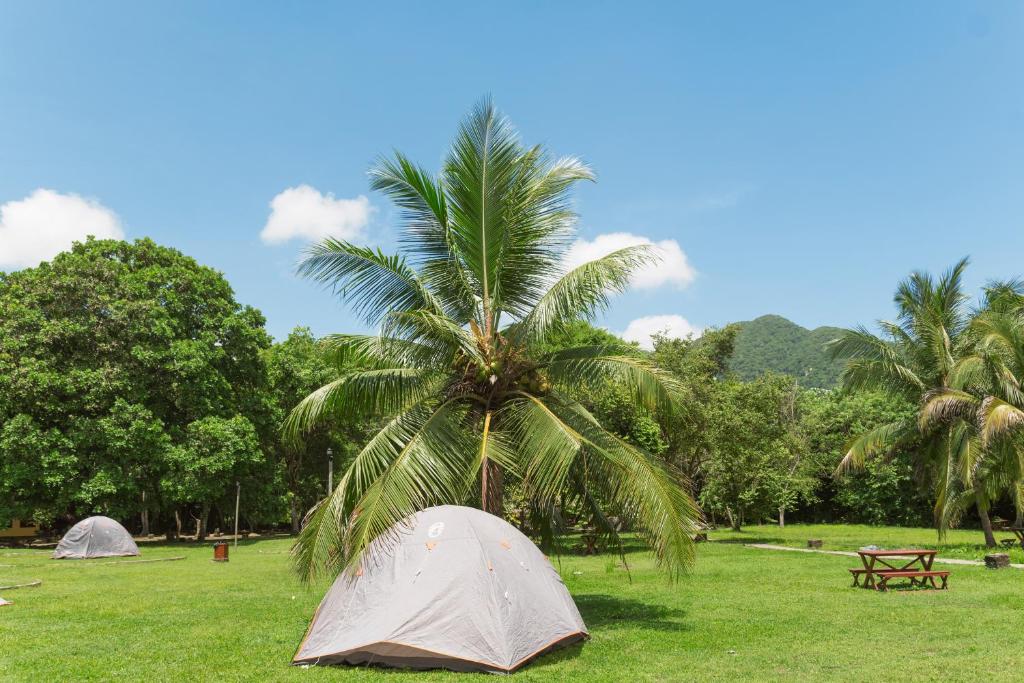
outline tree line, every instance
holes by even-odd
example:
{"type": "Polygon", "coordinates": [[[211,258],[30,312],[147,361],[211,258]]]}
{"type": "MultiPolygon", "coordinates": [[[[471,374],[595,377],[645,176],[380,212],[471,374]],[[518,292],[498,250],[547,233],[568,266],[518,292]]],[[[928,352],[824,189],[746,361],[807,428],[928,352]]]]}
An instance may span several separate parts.
{"type": "Polygon", "coordinates": [[[284,342],[272,343],[259,310],[239,304],[223,275],[147,238],[133,243],[91,239],[39,266],[0,276],[0,524],[13,518],[31,520],[57,531],[90,514],[106,514],[124,522],[136,532],[195,533],[204,538],[211,523],[222,528],[232,513],[237,484],[244,490],[243,518],[251,526],[288,523],[296,531],[306,510],[326,492],[327,449],[343,460],[363,437],[362,425],[342,420],[308,435],[301,447],[280,439],[280,423],[300,398],[332,378],[338,369],[329,364],[308,330],[296,329],[284,342]]]}
{"type": "MultiPolygon", "coordinates": [[[[129,242],[89,240],[39,266],[0,276],[0,521],[28,518],[56,531],[89,514],[109,514],[139,533],[208,533],[209,528],[230,526],[236,483],[244,490],[243,526],[275,526],[298,530],[306,513],[326,495],[329,450],[340,473],[381,424],[380,420],[340,413],[294,440],[284,436],[280,425],[302,400],[361,361],[336,355],[301,327],[274,344],[258,311],[238,303],[223,275],[149,239],[129,242]]],[[[568,325],[547,341],[547,352],[586,347],[611,348],[646,360],[675,379],[682,392],[682,411],[666,412],[644,405],[618,384],[580,386],[577,398],[600,422],[625,441],[655,455],[687,482],[709,520],[739,528],[750,523],[793,520],[951,526],[978,510],[990,541],[992,509],[1013,516],[1020,489],[1019,427],[1024,411],[1018,380],[1024,370],[1023,287],[1013,282],[990,286],[974,309],[960,286],[963,263],[936,281],[920,272],[901,284],[896,298],[901,316],[878,336],[864,329],[847,331],[833,345],[847,363],[840,390],[805,389],[791,376],[769,374],[744,382],[727,371],[737,328],[710,329],[699,339],[658,338],[650,354],[582,320],[568,325]]],[[[524,502],[513,485],[501,501],[507,518],[529,527],[524,502]]],[[[559,501],[562,521],[591,523],[583,499],[559,501]]]]}
{"type": "MultiPolygon", "coordinates": [[[[206,533],[208,528],[229,526],[237,482],[244,489],[243,525],[298,528],[305,513],[326,495],[329,449],[340,472],[380,424],[340,413],[326,425],[319,425],[297,442],[283,437],[281,425],[300,400],[344,373],[344,363],[302,328],[273,344],[258,310],[238,303],[222,275],[175,251],[144,239],[133,243],[91,240],[37,267],[0,275],[0,521],[17,517],[60,529],[89,514],[111,514],[139,532],[206,533]]],[[[726,327],[694,340],[658,339],[649,361],[677,378],[684,390],[683,410],[674,415],[646,409],[616,385],[580,388],[580,398],[606,427],[682,472],[708,516],[736,526],[789,514],[801,519],[926,524],[930,502],[914,483],[910,449],[896,449],[891,458],[868,461],[863,469],[838,479],[832,475],[852,436],[914,417],[912,400],[879,392],[850,394],[802,388],[791,378],[774,374],[743,383],[726,372],[736,330],[726,327]]],[[[580,321],[549,341],[548,352],[577,347],[619,347],[624,354],[646,355],[641,349],[580,321]]],[[[510,519],[520,519],[521,501],[513,488],[504,502],[510,519]]],[[[565,500],[565,517],[587,517],[565,500]]]]}

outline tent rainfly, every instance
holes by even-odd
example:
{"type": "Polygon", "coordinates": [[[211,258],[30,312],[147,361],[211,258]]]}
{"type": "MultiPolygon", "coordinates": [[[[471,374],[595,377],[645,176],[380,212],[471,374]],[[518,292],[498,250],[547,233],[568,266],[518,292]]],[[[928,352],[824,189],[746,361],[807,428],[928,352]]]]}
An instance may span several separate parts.
{"type": "Polygon", "coordinates": [[[293,664],[370,664],[404,668],[511,673],[547,651],[590,637],[576,606],[552,564],[528,538],[504,520],[477,509],[448,505],[429,508],[403,521],[368,547],[358,568],[341,574],[324,597],[293,659],[293,664]]]}
{"type": "Polygon", "coordinates": [[[138,546],[124,527],[116,521],[104,516],[94,516],[80,521],[67,532],[56,547],[53,555],[53,559],[84,559],[120,556],[139,556],[138,546]]]}

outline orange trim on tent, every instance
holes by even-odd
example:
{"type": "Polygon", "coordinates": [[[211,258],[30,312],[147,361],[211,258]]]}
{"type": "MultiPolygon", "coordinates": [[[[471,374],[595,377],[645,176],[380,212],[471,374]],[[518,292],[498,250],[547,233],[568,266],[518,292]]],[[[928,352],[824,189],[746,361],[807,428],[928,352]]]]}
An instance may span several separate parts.
{"type": "MultiPolygon", "coordinates": [[[[380,640],[371,642],[342,651],[303,658],[302,662],[309,659],[320,659],[325,657],[346,656],[377,644],[386,644],[395,645],[454,660],[472,663],[509,673],[520,667],[539,654],[563,641],[579,636],[588,639],[590,634],[585,631],[578,631],[556,638],[514,663],[509,667],[494,663],[462,657],[439,651],[426,649],[400,642],[387,640],[380,640]]],[[[304,645],[315,622],[319,611],[319,607],[312,621],[306,635],[292,660],[294,664],[299,661],[297,655],[304,645]]]]}

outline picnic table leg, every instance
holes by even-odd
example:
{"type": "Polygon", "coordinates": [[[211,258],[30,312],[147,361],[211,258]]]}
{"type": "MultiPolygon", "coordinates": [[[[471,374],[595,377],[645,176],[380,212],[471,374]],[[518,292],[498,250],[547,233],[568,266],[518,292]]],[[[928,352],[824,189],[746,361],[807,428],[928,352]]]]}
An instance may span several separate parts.
{"type": "Polygon", "coordinates": [[[875,558],[862,556],[862,561],[865,567],[864,582],[864,588],[876,588],[875,583],[873,569],[875,558]]]}
{"type": "MultiPolygon", "coordinates": [[[[926,556],[922,556],[921,563],[924,571],[931,571],[931,570],[935,555],[928,555],[926,556]]],[[[934,576],[930,576],[923,580],[921,585],[925,585],[925,581],[930,582],[931,586],[937,589],[934,576]]]]}

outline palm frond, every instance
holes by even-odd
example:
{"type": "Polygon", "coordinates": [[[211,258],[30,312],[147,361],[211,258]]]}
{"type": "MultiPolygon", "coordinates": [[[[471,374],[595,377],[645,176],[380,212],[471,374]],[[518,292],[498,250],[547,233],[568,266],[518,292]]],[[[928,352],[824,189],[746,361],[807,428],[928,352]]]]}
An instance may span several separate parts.
{"type": "Polygon", "coordinates": [[[551,333],[572,322],[583,319],[590,319],[593,315],[607,307],[610,295],[625,291],[635,270],[658,258],[648,245],[637,245],[618,250],[598,259],[581,264],[563,275],[544,293],[525,317],[514,328],[513,335],[527,345],[544,341],[551,333]]]}
{"type": "Polygon", "coordinates": [[[362,474],[359,479],[368,483],[363,494],[355,504],[354,517],[348,537],[348,565],[353,565],[372,542],[383,553],[396,538],[389,536],[412,514],[427,507],[440,504],[457,504],[463,502],[467,493],[466,473],[474,459],[473,439],[462,427],[459,412],[463,407],[457,398],[417,417],[400,441],[389,444],[380,455],[388,466],[380,472],[379,462],[369,471],[362,474]]]}
{"type": "Polygon", "coordinates": [[[396,153],[393,159],[381,159],[370,172],[371,188],[386,193],[402,210],[401,218],[404,228],[401,244],[409,248],[424,285],[433,292],[448,314],[460,322],[466,322],[475,311],[474,292],[464,273],[465,267],[461,261],[451,238],[448,202],[443,181],[413,163],[402,154],[396,153]]]}
{"type": "Polygon", "coordinates": [[[389,311],[423,309],[440,312],[440,305],[403,258],[332,238],[328,238],[307,248],[305,255],[298,267],[298,273],[334,290],[371,324],[375,324],[389,311]]]}
{"type": "Polygon", "coordinates": [[[551,381],[564,389],[571,387],[577,390],[599,389],[609,383],[626,388],[637,403],[651,410],[656,410],[668,415],[675,413],[685,391],[684,385],[675,375],[659,368],[645,358],[623,355],[620,348],[600,346],[574,348],[552,353],[541,359],[541,366],[545,368],[551,381]]]}
{"type": "Polygon", "coordinates": [[[915,397],[924,388],[924,384],[912,367],[908,366],[901,354],[898,346],[875,335],[861,327],[851,330],[847,330],[838,338],[829,343],[829,349],[833,357],[847,359],[841,378],[844,390],[855,391],[865,389],[880,389],[898,392],[915,397]]]}
{"type": "Polygon", "coordinates": [[[523,444],[520,452],[546,451],[547,456],[532,456],[525,469],[528,489],[538,500],[549,500],[565,485],[575,460],[581,451],[587,452],[592,477],[606,485],[611,499],[627,518],[633,522],[652,549],[658,562],[674,580],[692,563],[694,555],[692,537],[700,518],[696,505],[686,492],[681,477],[669,471],[661,461],[605,431],[579,403],[558,394],[539,397],[523,393],[521,401],[512,403],[513,409],[524,411],[514,430],[523,444]]]}
{"type": "Polygon", "coordinates": [[[416,310],[412,311],[396,311],[386,316],[383,326],[384,335],[400,337],[412,342],[454,350],[480,363],[483,359],[477,340],[473,335],[450,317],[425,310],[416,310]]]}
{"type": "Polygon", "coordinates": [[[956,420],[967,420],[972,421],[980,405],[978,399],[970,393],[950,388],[941,388],[925,394],[924,402],[918,414],[918,425],[920,430],[924,432],[947,425],[956,420]]]}
{"type": "Polygon", "coordinates": [[[500,252],[495,269],[494,305],[496,309],[507,312],[516,318],[522,318],[535,306],[539,296],[550,283],[550,274],[560,268],[560,260],[572,236],[576,217],[570,201],[570,189],[576,182],[594,179],[591,171],[578,159],[567,157],[550,162],[544,150],[538,146],[523,152],[517,162],[518,169],[504,199],[507,213],[507,226],[500,242],[500,252]]]}
{"type": "Polygon", "coordinates": [[[413,405],[389,421],[355,457],[332,494],[315,508],[293,549],[293,562],[300,576],[307,581],[334,576],[344,567],[355,563],[370,543],[417,510],[433,502],[455,502],[460,500],[465,470],[462,449],[466,444],[464,433],[460,432],[454,414],[460,406],[453,400],[438,405],[430,399],[413,405]]]}
{"type": "Polygon", "coordinates": [[[857,437],[849,446],[846,453],[838,465],[836,473],[840,475],[856,468],[862,468],[867,460],[884,455],[909,442],[917,435],[916,425],[909,421],[897,421],[881,425],[872,429],[857,437]]]}
{"type": "Polygon", "coordinates": [[[504,405],[500,414],[505,431],[520,457],[523,483],[532,501],[541,508],[552,505],[563,490],[573,463],[580,450],[582,441],[579,435],[555,415],[546,403],[536,396],[527,392],[516,392],[515,398],[504,405]]]}
{"type": "Polygon", "coordinates": [[[1024,411],[1017,407],[994,396],[989,396],[982,402],[979,414],[980,431],[983,444],[988,445],[1001,438],[1009,435],[1019,430],[1024,423],[1024,411]]]}
{"type": "Polygon", "coordinates": [[[456,346],[445,344],[443,339],[432,338],[423,342],[380,335],[332,334],[321,338],[319,342],[326,359],[337,367],[352,365],[377,368],[386,367],[404,367],[411,368],[444,365],[450,362],[458,350],[456,346]]]}
{"type": "Polygon", "coordinates": [[[283,431],[287,439],[295,441],[328,416],[343,413],[349,416],[387,416],[400,411],[439,390],[443,381],[443,375],[428,369],[400,367],[346,371],[337,379],[320,388],[299,402],[291,412],[284,425],[283,431]]]}
{"type": "MultiPolygon", "coordinates": [[[[450,243],[468,272],[473,290],[481,299],[485,317],[492,314],[492,303],[497,283],[495,276],[502,243],[509,228],[506,200],[515,181],[523,149],[509,121],[500,115],[488,99],[479,104],[461,125],[443,168],[442,181],[447,192],[450,243]]],[[[488,332],[494,320],[481,321],[488,332]]]]}

